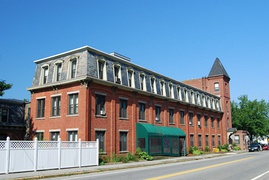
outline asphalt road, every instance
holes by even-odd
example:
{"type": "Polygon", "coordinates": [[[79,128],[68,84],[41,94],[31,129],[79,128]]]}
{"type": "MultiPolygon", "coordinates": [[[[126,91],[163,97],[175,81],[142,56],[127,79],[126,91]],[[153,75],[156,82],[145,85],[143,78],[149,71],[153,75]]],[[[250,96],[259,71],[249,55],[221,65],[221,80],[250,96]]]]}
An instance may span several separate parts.
{"type": "Polygon", "coordinates": [[[103,180],[159,180],[163,179],[176,180],[182,179],[187,180],[199,179],[200,180],[217,180],[215,179],[222,180],[230,179],[243,180],[262,180],[269,179],[269,151],[265,151],[261,152],[255,152],[239,154],[233,154],[214,158],[210,159],[205,159],[197,161],[182,162],[144,167],[135,168],[102,172],[79,175],[76,175],[68,177],[52,178],[58,180],[62,179],[69,180],[90,180],[94,179],[103,180]]]}

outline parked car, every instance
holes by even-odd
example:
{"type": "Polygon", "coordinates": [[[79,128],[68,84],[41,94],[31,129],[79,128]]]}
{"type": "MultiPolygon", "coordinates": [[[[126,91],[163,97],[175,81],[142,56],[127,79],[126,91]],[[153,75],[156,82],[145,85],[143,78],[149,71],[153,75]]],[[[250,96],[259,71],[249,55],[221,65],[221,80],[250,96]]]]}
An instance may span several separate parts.
{"type": "Polygon", "coordinates": [[[260,151],[262,151],[262,147],[261,146],[259,143],[251,143],[249,147],[248,148],[249,152],[260,151]]]}
{"type": "Polygon", "coordinates": [[[262,147],[263,150],[268,150],[269,148],[268,149],[268,144],[263,144],[262,147]]]}

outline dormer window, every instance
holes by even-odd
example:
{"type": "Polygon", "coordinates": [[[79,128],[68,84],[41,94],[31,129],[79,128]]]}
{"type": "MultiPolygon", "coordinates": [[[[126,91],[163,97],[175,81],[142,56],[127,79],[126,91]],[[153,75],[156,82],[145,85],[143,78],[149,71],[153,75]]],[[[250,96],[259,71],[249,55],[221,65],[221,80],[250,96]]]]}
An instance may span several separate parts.
{"type": "Polygon", "coordinates": [[[195,92],[191,91],[191,103],[194,104],[195,104],[195,98],[194,93],[195,92]]]}
{"type": "Polygon", "coordinates": [[[62,68],[62,61],[58,61],[55,63],[54,72],[54,79],[53,77],[54,81],[60,81],[61,80],[62,68]]]}
{"type": "Polygon", "coordinates": [[[169,96],[170,98],[174,98],[174,91],[173,84],[171,83],[169,83],[169,96]]]}
{"type": "Polygon", "coordinates": [[[189,102],[189,98],[188,91],[187,89],[184,89],[185,101],[188,102],[189,102]]]}
{"type": "Polygon", "coordinates": [[[156,84],[155,77],[151,77],[150,79],[151,91],[152,93],[156,93],[156,84]]]}
{"type": "Polygon", "coordinates": [[[179,85],[177,88],[177,95],[179,100],[182,100],[182,96],[181,87],[179,85]]]}
{"type": "Polygon", "coordinates": [[[71,78],[75,78],[76,76],[77,63],[77,59],[71,59],[69,65],[69,77],[71,78]]]}
{"type": "Polygon", "coordinates": [[[161,95],[166,96],[165,85],[165,84],[164,80],[161,80],[160,83],[160,91],[161,95]]]}
{"type": "Polygon", "coordinates": [[[41,84],[47,84],[48,83],[48,79],[49,65],[45,64],[47,65],[43,65],[42,67],[41,74],[41,84]]]}
{"type": "Polygon", "coordinates": [[[145,74],[144,73],[140,73],[140,77],[139,75],[140,81],[140,89],[146,91],[146,85],[145,78],[145,74]]]}
{"type": "Polygon", "coordinates": [[[196,94],[197,104],[200,105],[201,105],[201,101],[200,94],[198,93],[196,94]]]}
{"type": "Polygon", "coordinates": [[[133,73],[134,75],[134,70],[132,69],[128,69],[127,73],[128,81],[128,85],[129,87],[133,87],[134,89],[134,77],[133,73]]]}
{"type": "Polygon", "coordinates": [[[116,64],[115,66],[114,64],[114,82],[120,84],[121,84],[121,69],[120,65],[116,64]]]}
{"type": "Polygon", "coordinates": [[[98,70],[98,78],[104,80],[108,79],[106,77],[106,61],[102,59],[100,59],[97,61],[98,67],[97,66],[98,70]]]}

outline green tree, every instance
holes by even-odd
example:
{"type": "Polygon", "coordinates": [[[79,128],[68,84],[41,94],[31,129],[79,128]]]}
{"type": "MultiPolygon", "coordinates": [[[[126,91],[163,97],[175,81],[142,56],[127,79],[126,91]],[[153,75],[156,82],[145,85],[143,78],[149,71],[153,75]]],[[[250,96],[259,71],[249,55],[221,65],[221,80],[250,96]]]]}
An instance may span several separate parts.
{"type": "Polygon", "coordinates": [[[0,80],[0,96],[3,96],[4,95],[4,91],[10,89],[12,86],[12,84],[8,84],[4,81],[6,80],[0,80]]]}
{"type": "Polygon", "coordinates": [[[239,102],[237,103],[233,101],[231,105],[233,126],[234,127],[241,130],[245,130],[249,132],[251,141],[252,141],[253,136],[265,136],[269,134],[269,104],[263,100],[259,101],[255,99],[256,100],[250,101],[247,96],[248,95],[244,95],[238,98],[239,102]]]}

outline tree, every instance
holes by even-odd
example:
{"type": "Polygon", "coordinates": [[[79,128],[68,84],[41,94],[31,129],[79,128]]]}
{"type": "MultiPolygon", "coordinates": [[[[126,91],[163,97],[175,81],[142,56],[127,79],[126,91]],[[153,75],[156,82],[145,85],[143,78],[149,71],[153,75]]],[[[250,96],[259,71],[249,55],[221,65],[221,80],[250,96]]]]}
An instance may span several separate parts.
{"type": "Polygon", "coordinates": [[[12,84],[8,84],[4,81],[6,80],[0,80],[0,96],[3,96],[4,95],[4,91],[10,89],[12,86],[12,84]]]}
{"type": "Polygon", "coordinates": [[[252,141],[253,136],[262,136],[260,137],[267,136],[269,133],[269,104],[267,103],[263,100],[259,101],[255,99],[254,101],[250,101],[246,95],[241,96],[237,99],[241,102],[237,103],[233,101],[231,105],[232,113],[233,127],[234,127],[241,130],[245,130],[249,132],[250,136],[250,140],[252,141]]]}

